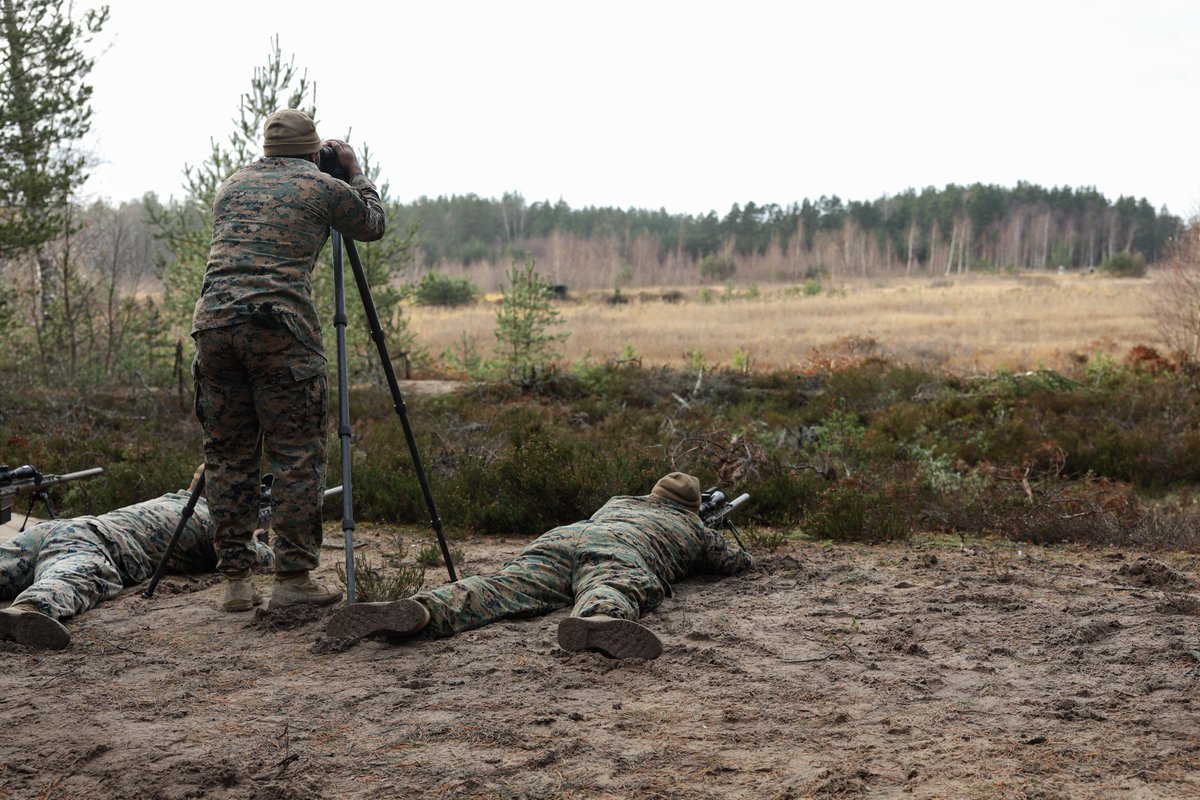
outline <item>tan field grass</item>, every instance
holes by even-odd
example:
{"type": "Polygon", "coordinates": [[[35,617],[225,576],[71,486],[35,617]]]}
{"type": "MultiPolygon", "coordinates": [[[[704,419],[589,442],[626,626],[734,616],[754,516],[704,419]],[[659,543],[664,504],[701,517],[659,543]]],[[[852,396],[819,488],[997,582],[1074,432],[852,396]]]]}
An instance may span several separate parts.
{"type": "MultiPolygon", "coordinates": [[[[729,366],[747,361],[753,370],[804,368],[819,359],[875,352],[909,363],[961,372],[1068,367],[1099,354],[1121,357],[1135,344],[1159,345],[1154,309],[1156,277],[1137,280],[1070,275],[989,276],[847,284],[809,297],[789,286],[759,287],[758,297],[725,299],[725,288],[709,289],[709,302],[695,289],[675,304],[661,301],[661,292],[644,291],[626,304],[612,305],[596,295],[557,304],[563,324],[555,329],[571,333],[559,349],[567,362],[611,360],[631,348],[646,366],[688,366],[699,352],[706,364],[729,366]]],[[[411,325],[425,347],[436,356],[468,336],[485,355],[494,346],[495,305],[485,301],[467,309],[411,308],[411,325]]]]}

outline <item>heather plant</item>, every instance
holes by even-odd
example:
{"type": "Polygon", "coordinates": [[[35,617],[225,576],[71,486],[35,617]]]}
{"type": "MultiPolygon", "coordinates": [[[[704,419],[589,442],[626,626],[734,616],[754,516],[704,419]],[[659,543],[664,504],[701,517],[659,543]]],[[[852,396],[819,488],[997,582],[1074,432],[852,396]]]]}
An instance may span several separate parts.
{"type": "MultiPolygon", "coordinates": [[[[439,544],[432,543],[424,546],[419,550],[416,556],[417,563],[426,568],[443,566],[444,562],[444,557],[439,544]]],[[[462,563],[464,559],[463,550],[459,547],[450,547],[449,551],[452,562],[457,565],[462,563]]]]}
{"type": "MultiPolygon", "coordinates": [[[[1185,540],[1179,535],[1184,513],[1157,512],[1163,496],[1186,497],[1200,479],[1200,401],[1188,371],[1152,371],[1122,367],[1099,384],[1036,372],[953,379],[873,360],[809,373],[743,374],[731,369],[708,370],[698,388],[695,373],[598,361],[582,374],[562,374],[533,396],[506,381],[476,382],[446,396],[409,398],[408,414],[446,531],[532,535],[587,515],[613,494],[644,494],[665,471],[691,471],[706,485],[753,495],[741,520],[758,529],[800,530],[812,537],[850,541],[899,540],[916,530],[1084,541],[1185,540]]],[[[17,394],[4,407],[8,452],[51,473],[102,465],[107,473],[53,494],[60,513],[97,513],[184,487],[201,454],[199,427],[189,409],[167,405],[153,416],[128,414],[129,397],[115,394],[57,405],[17,394]]],[[[355,515],[360,520],[426,526],[430,515],[388,392],[364,385],[351,390],[355,515]]],[[[329,483],[337,483],[340,466],[329,465],[329,483]]],[[[326,519],[335,520],[338,504],[329,504],[326,519]]]]}
{"type": "MultiPolygon", "coordinates": [[[[353,558],[355,577],[355,598],[357,602],[383,602],[406,598],[419,591],[423,584],[426,564],[414,563],[386,566],[374,563],[370,558],[356,553],[353,558]]],[[[345,586],[347,581],[347,576],[344,562],[340,561],[335,564],[335,570],[340,582],[345,586]]]]}
{"type": "Polygon", "coordinates": [[[910,506],[902,496],[858,481],[837,481],[822,493],[819,503],[805,519],[801,528],[806,535],[820,540],[874,542],[905,540],[911,535],[911,523],[908,517],[910,506]]]}

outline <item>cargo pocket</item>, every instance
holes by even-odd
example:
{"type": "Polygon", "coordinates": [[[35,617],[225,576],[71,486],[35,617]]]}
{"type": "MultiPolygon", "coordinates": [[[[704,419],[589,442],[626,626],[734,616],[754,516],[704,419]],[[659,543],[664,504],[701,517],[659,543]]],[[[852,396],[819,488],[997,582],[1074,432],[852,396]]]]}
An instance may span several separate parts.
{"type": "Polygon", "coordinates": [[[307,420],[306,424],[317,430],[322,430],[326,420],[328,403],[327,376],[326,360],[319,355],[314,354],[299,360],[290,367],[297,394],[302,396],[307,420]],[[302,388],[300,384],[305,384],[302,388]]]}
{"type": "Polygon", "coordinates": [[[326,372],[326,364],[325,359],[315,355],[310,358],[294,364],[290,367],[294,382],[302,382],[318,376],[324,376],[326,372]]]}

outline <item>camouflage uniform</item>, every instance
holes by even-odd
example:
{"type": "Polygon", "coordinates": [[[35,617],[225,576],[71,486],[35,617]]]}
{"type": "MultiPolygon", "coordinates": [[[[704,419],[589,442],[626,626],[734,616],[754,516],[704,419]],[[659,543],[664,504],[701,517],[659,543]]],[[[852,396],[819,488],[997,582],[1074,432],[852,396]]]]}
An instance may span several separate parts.
{"type": "Polygon", "coordinates": [[[264,448],[275,482],[272,489],[277,573],[296,574],[317,567],[322,533],[320,513],[325,474],[328,389],[320,323],[311,296],[311,274],[332,227],[353,239],[372,242],[384,234],[384,217],[379,195],[370,180],[358,174],[348,184],[323,173],[309,160],[286,157],[265,157],[235,172],[222,186],[215,201],[212,244],[201,295],[196,305],[192,333],[198,345],[193,369],[196,413],[205,432],[207,491],[217,528],[216,545],[221,572],[235,573],[253,566],[250,538],[256,525],[260,462],[264,448]]]}
{"type": "Polygon", "coordinates": [[[572,616],[584,617],[602,615],[635,621],[671,594],[670,583],[696,573],[731,575],[753,566],[752,557],[703,524],[698,516],[677,503],[652,496],[619,496],[612,498],[588,520],[553,529],[537,538],[496,574],[488,577],[473,576],[412,596],[430,611],[429,634],[438,638],[503,619],[541,614],[573,604],[572,616]]]}
{"type": "MultiPolygon", "coordinates": [[[[0,545],[0,599],[13,599],[14,603],[30,603],[52,618],[63,620],[96,606],[100,602],[117,596],[124,587],[136,585],[152,576],[182,516],[189,497],[188,493],[168,493],[162,497],[101,515],[41,522],[0,545]]],[[[181,534],[167,568],[175,572],[211,572],[217,561],[213,545],[213,528],[206,503],[202,497],[181,534]]],[[[256,557],[262,564],[271,564],[271,550],[255,541],[256,557]]]]}

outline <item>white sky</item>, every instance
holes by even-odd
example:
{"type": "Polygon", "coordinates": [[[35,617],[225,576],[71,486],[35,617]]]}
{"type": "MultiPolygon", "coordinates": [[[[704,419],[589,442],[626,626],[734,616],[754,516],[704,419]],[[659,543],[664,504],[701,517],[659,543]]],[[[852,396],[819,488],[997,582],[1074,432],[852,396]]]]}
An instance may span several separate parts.
{"type": "Polygon", "coordinates": [[[317,84],[318,131],[369,144],[395,199],[470,193],[492,198],[516,190],[528,201],[564,199],[573,209],[591,205],[724,213],[734,203],[790,203],[827,194],[863,201],[913,188],[980,182],[1012,186],[1019,180],[1050,186],[1095,186],[1111,200],[1129,194],[1188,218],[1200,208],[1200,175],[1195,158],[1200,127],[1200,1],[1020,0],[762,2],[758,0],[630,0],[312,2],[108,0],[111,16],[91,78],[95,88],[92,146],[101,160],[84,192],[119,202],[153,190],[163,198],[182,195],[182,167],[204,162],[211,138],[225,139],[256,66],[265,64],[273,36],[317,84]]]}

